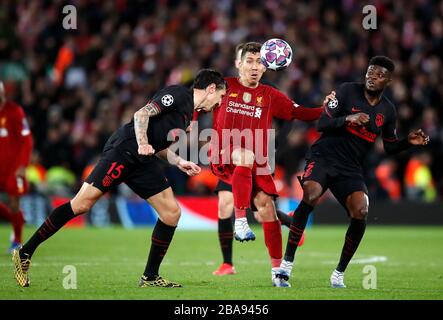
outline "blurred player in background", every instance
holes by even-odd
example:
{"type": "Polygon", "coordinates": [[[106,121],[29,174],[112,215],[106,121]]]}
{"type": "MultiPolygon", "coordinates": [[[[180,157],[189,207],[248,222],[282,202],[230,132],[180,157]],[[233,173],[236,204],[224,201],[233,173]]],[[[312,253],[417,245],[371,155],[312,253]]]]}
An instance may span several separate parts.
{"type": "Polygon", "coordinates": [[[281,225],[276,215],[274,200],[278,195],[267,159],[268,136],[273,117],[288,120],[297,119],[307,121],[312,121],[318,119],[324,108],[306,108],[298,105],[282,93],[274,88],[258,83],[266,70],[260,59],[261,43],[251,42],[245,44],[242,50],[239,66],[239,78],[226,78],[228,89],[220,107],[216,109],[213,126],[217,134],[211,139],[210,156],[211,168],[215,175],[232,186],[235,216],[235,239],[241,241],[255,240],[255,235],[249,227],[246,217],[246,208],[256,210],[263,227],[265,241],[271,260],[273,281],[282,257],[281,225]],[[256,161],[259,156],[261,161],[256,161]]]}
{"type": "MultiPolygon", "coordinates": [[[[233,263],[232,255],[233,247],[233,237],[234,239],[233,231],[232,216],[234,212],[234,200],[232,190],[232,186],[220,179],[214,191],[218,197],[218,236],[223,258],[223,263],[212,274],[220,276],[234,274],[236,273],[233,263]]],[[[282,225],[289,227],[291,222],[291,217],[280,210],[276,209],[276,214],[282,225]]],[[[242,50],[246,43],[241,43],[235,47],[235,68],[239,71],[242,50]]],[[[260,217],[255,211],[254,214],[255,218],[260,222],[260,217]]],[[[302,245],[304,238],[303,236],[298,245],[302,245]]],[[[215,120],[218,109],[214,111],[214,118],[215,120]]],[[[262,81],[260,82],[264,83],[266,82],[262,81]]]]}
{"type": "Polygon", "coordinates": [[[358,247],[366,229],[366,221],[369,205],[368,192],[364,179],[362,167],[363,162],[378,136],[382,137],[386,153],[390,155],[403,151],[414,145],[426,145],[429,141],[429,137],[425,135],[421,129],[412,131],[406,139],[398,140],[396,132],[396,124],[397,118],[395,106],[383,94],[385,89],[392,81],[392,77],[395,67],[392,60],[384,56],[376,56],[370,60],[365,79],[365,83],[344,83],[338,88],[336,96],[328,102],[327,106],[318,123],[318,128],[323,134],[310,149],[303,177],[303,199],[295,211],[293,216],[284,259],[276,278],[277,287],[290,287],[288,280],[292,270],[297,244],[304,230],[310,214],[321,196],[328,188],[345,209],[350,218],[350,222],[345,238],[344,244],[338,265],[330,277],[330,283],[333,288],[344,288],[344,272],[358,247]]]}
{"type": "Polygon", "coordinates": [[[13,236],[9,251],[10,253],[21,245],[22,241],[22,233],[24,222],[25,222],[22,210],[20,208],[20,197],[27,192],[27,182],[25,176],[25,169],[29,163],[32,151],[33,140],[25,114],[22,107],[13,102],[6,99],[4,83],[0,81],[0,193],[7,193],[7,203],[0,202],[0,216],[10,222],[13,228],[13,236]]]}
{"type": "Polygon", "coordinates": [[[167,280],[159,276],[160,265],[172,240],[181,212],[168,181],[161,170],[157,156],[167,160],[192,177],[201,171],[197,165],[178,156],[167,148],[173,143],[168,138],[170,131],[180,129],[189,130],[194,111],[201,112],[209,112],[220,103],[222,97],[226,91],[226,83],[222,75],[214,70],[204,69],[197,74],[192,88],[177,85],[164,88],[158,91],[148,103],[134,114],[134,119],[117,130],[108,140],[99,161],[74,198],[70,201],[56,208],[22,248],[13,252],[13,258],[16,280],[21,287],[28,287],[30,283],[28,273],[31,262],[31,258],[38,246],[54,234],[75,216],[87,213],[102,196],[112,187],[124,182],[139,196],[147,201],[158,213],[159,217],[152,233],[151,246],[145,270],[139,282],[139,287],[181,287],[181,285],[167,280]]]}

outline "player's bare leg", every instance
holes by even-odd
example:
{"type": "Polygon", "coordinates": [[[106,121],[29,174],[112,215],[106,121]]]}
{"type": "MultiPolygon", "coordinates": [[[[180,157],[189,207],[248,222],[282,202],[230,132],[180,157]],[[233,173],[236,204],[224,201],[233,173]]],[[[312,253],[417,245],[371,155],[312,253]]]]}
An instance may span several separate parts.
{"type": "Polygon", "coordinates": [[[233,193],[229,191],[221,190],[218,193],[218,231],[220,246],[222,251],[223,259],[223,263],[212,273],[215,275],[221,275],[219,276],[234,274],[236,273],[232,260],[233,234],[233,228],[231,218],[233,213],[234,207],[234,202],[233,193]]]}
{"type": "Polygon", "coordinates": [[[276,276],[279,280],[279,283],[275,286],[282,287],[290,287],[288,280],[291,274],[296,251],[304,232],[309,216],[323,193],[323,188],[317,181],[308,180],[303,183],[303,198],[294,213],[291,224],[284,258],[281,263],[280,268],[276,276]]]}
{"type": "Polygon", "coordinates": [[[241,148],[236,148],[232,153],[231,158],[235,168],[232,177],[232,189],[234,197],[235,225],[234,223],[235,239],[242,242],[244,241],[255,240],[255,235],[250,228],[246,216],[246,209],[250,207],[251,196],[252,192],[252,170],[254,162],[254,153],[249,150],[241,148]]]}
{"type": "Polygon", "coordinates": [[[369,207],[369,200],[367,195],[362,191],[351,193],[346,199],[346,207],[351,217],[351,221],[346,234],[344,244],[339,262],[336,268],[331,275],[330,280],[332,288],[345,288],[344,279],[344,273],[349,263],[357,249],[365,232],[366,224],[366,219],[369,207]]]}
{"type": "Polygon", "coordinates": [[[167,280],[159,276],[159,271],[160,265],[168,249],[181,215],[181,210],[174,196],[172,189],[170,187],[146,200],[157,212],[159,217],[152,233],[151,240],[151,246],[147,263],[144,273],[140,280],[139,285],[141,287],[181,287],[180,284],[167,280]]]}
{"type": "Polygon", "coordinates": [[[30,283],[28,273],[31,262],[31,258],[38,246],[54,234],[68,222],[76,216],[88,212],[97,201],[103,194],[99,189],[87,183],[83,183],[82,187],[72,200],[54,209],[44,222],[29,240],[25,243],[21,249],[14,250],[12,259],[14,263],[15,273],[15,277],[19,285],[26,288],[30,283]]]}
{"type": "Polygon", "coordinates": [[[257,209],[257,214],[260,218],[263,227],[265,244],[266,244],[270,258],[272,267],[271,272],[271,277],[273,284],[274,282],[275,276],[278,270],[282,260],[282,241],[281,224],[277,217],[275,205],[271,196],[260,190],[254,198],[254,204],[257,209]]]}

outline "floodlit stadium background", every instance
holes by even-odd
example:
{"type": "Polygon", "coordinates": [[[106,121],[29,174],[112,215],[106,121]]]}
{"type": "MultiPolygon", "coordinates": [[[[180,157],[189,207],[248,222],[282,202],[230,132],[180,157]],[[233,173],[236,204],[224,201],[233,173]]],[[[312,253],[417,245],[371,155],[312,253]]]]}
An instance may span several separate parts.
{"type": "MultiPolygon", "coordinates": [[[[365,167],[371,202],[370,218],[376,217],[378,223],[443,223],[443,212],[438,203],[443,197],[443,128],[441,124],[443,93],[443,1],[377,1],[377,30],[365,30],[362,25],[364,4],[354,0],[331,1],[233,1],[229,0],[211,1],[12,1],[2,1],[0,8],[0,78],[5,82],[8,98],[21,104],[28,115],[35,142],[33,161],[26,174],[33,185],[32,191],[22,202],[28,223],[40,224],[51,207],[64,201],[73,195],[97,159],[106,140],[119,126],[129,121],[135,111],[142,106],[156,90],[170,84],[188,84],[199,68],[212,67],[228,75],[236,75],[233,65],[235,45],[247,41],[262,41],[277,36],[291,43],[295,56],[292,65],[283,72],[268,71],[264,78],[278,86],[299,104],[312,107],[321,104],[324,96],[342,82],[362,80],[370,56],[381,54],[395,59],[397,69],[394,83],[387,94],[398,108],[398,135],[404,138],[410,129],[422,127],[432,140],[428,147],[414,149],[394,157],[387,157],[379,140],[368,158],[365,167]],[[72,4],[77,10],[77,30],[66,30],[62,27],[63,5],[72,4]],[[403,205],[401,214],[395,215],[393,209],[403,205]]],[[[293,209],[301,193],[296,177],[304,167],[304,156],[308,147],[318,136],[313,124],[281,122],[276,121],[277,136],[276,177],[281,196],[279,204],[283,210],[293,209]]],[[[217,181],[206,166],[200,176],[191,179],[177,169],[165,166],[165,170],[184,211],[181,226],[192,228],[216,228],[217,205],[212,191],[217,181]]],[[[79,219],[76,223],[103,226],[116,222],[128,227],[155,222],[155,213],[123,186],[100,202],[89,216],[79,219]]],[[[332,223],[345,221],[343,210],[335,205],[335,213],[324,215],[319,207],[318,220],[332,223]]],[[[212,115],[200,116],[199,130],[211,127],[212,115]]],[[[329,209],[327,194],[324,206],[329,209]]]]}

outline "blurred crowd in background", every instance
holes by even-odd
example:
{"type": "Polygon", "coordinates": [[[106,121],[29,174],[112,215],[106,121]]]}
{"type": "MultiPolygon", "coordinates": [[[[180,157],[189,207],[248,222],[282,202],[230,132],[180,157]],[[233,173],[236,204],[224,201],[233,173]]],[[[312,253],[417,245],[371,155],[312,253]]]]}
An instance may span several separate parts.
{"type": "MultiPolygon", "coordinates": [[[[8,98],[22,105],[28,116],[35,142],[32,164],[28,169],[27,176],[41,192],[71,192],[76,189],[95,163],[107,138],[121,125],[129,121],[136,110],[143,106],[154,92],[165,85],[189,84],[198,69],[205,67],[215,68],[227,75],[235,75],[234,50],[237,44],[248,41],[262,42],[275,37],[286,39],[294,50],[293,64],[283,72],[265,72],[265,77],[299,104],[306,106],[319,106],[326,95],[344,81],[359,81],[363,79],[369,58],[374,55],[386,55],[395,60],[396,68],[394,82],[386,94],[396,105],[398,113],[398,135],[404,138],[411,129],[421,127],[432,138],[429,147],[412,149],[395,157],[386,157],[381,142],[377,142],[365,166],[371,197],[378,199],[434,201],[443,198],[443,128],[441,124],[443,93],[443,1],[423,0],[399,1],[371,1],[377,7],[377,30],[365,30],[362,26],[364,4],[356,0],[321,1],[317,0],[294,1],[286,0],[141,1],[133,0],[24,1],[4,0],[0,6],[0,79],[4,81],[8,98]],[[68,4],[76,6],[78,19],[76,30],[64,30],[62,7],[68,4]]],[[[275,121],[277,133],[276,179],[282,196],[300,196],[296,175],[303,170],[305,152],[318,136],[313,123],[275,121]]],[[[217,179],[205,168],[200,176],[190,179],[174,168],[166,167],[171,184],[178,194],[210,195],[217,179]]],[[[209,115],[200,116],[199,129],[211,127],[213,118],[209,115]]]]}

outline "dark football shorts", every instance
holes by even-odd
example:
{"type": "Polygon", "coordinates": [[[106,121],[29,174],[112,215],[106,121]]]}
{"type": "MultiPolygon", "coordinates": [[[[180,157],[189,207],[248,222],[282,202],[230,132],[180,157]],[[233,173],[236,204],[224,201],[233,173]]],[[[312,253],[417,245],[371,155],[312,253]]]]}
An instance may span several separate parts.
{"type": "Polygon", "coordinates": [[[232,192],[232,186],[229,184],[220,179],[219,179],[217,184],[214,190],[214,191],[217,195],[219,191],[227,191],[232,192]]]}
{"type": "Polygon", "coordinates": [[[96,187],[105,193],[111,188],[122,183],[126,184],[139,196],[144,199],[148,199],[152,196],[157,194],[166,189],[170,186],[160,166],[160,160],[155,156],[146,157],[146,160],[140,161],[133,156],[129,151],[122,148],[115,147],[106,150],[103,152],[99,161],[89,176],[87,177],[86,182],[96,187]]]}
{"type": "MultiPolygon", "coordinates": [[[[354,192],[361,191],[368,195],[368,190],[363,176],[360,172],[352,170],[344,172],[344,169],[339,169],[332,163],[326,164],[320,160],[313,158],[308,160],[303,175],[302,182],[307,181],[317,181],[322,187],[324,192],[329,188],[334,197],[346,208],[345,203],[347,196],[354,192]]],[[[341,163],[340,167],[342,167],[341,163]]]]}

